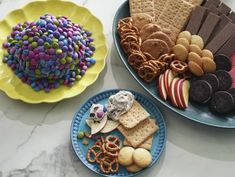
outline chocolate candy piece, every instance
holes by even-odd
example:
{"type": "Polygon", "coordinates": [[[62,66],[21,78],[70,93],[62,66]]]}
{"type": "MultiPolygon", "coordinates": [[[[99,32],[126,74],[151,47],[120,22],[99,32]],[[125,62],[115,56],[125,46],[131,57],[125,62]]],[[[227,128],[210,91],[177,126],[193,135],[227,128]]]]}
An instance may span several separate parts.
{"type": "Polygon", "coordinates": [[[223,46],[217,53],[223,54],[230,57],[233,53],[234,51],[235,53],[235,33],[223,46]]]}
{"type": "Polygon", "coordinates": [[[216,75],[211,73],[208,73],[206,74],[199,79],[206,81],[211,85],[212,89],[212,93],[214,93],[218,90],[219,86],[219,81],[216,75]]]}
{"type": "Polygon", "coordinates": [[[225,55],[221,54],[218,54],[214,56],[214,60],[216,64],[216,69],[219,70],[223,70],[230,71],[231,69],[232,64],[231,63],[230,59],[225,55]]]}
{"type": "Polygon", "coordinates": [[[209,101],[211,97],[212,93],[212,86],[206,81],[202,80],[199,80],[195,81],[191,84],[189,93],[190,97],[191,100],[198,103],[205,103],[209,101]]]}
{"type": "Polygon", "coordinates": [[[224,70],[217,70],[215,73],[215,74],[219,80],[219,90],[221,91],[225,91],[229,89],[231,87],[232,83],[232,78],[228,72],[224,70]]]}
{"type": "Polygon", "coordinates": [[[201,25],[202,24],[206,14],[206,8],[201,6],[197,6],[194,11],[193,11],[188,23],[186,29],[186,31],[189,31],[192,35],[197,34],[201,25]]]}
{"type": "Polygon", "coordinates": [[[220,19],[220,17],[212,13],[209,13],[207,16],[198,33],[199,36],[201,36],[205,44],[207,43],[209,38],[217,25],[220,19]]]}
{"type": "Polygon", "coordinates": [[[214,54],[224,45],[229,38],[231,38],[231,37],[235,32],[235,25],[230,22],[213,38],[208,44],[207,43],[206,49],[208,49],[214,54]]]}
{"type": "Polygon", "coordinates": [[[213,96],[210,103],[210,108],[214,111],[218,113],[229,113],[232,109],[234,104],[234,100],[232,95],[226,91],[218,91],[220,92],[216,92],[213,96]]]}
{"type": "Polygon", "coordinates": [[[221,3],[219,7],[218,8],[218,9],[220,13],[221,14],[228,15],[230,13],[231,9],[231,8],[224,3],[221,3]]]}

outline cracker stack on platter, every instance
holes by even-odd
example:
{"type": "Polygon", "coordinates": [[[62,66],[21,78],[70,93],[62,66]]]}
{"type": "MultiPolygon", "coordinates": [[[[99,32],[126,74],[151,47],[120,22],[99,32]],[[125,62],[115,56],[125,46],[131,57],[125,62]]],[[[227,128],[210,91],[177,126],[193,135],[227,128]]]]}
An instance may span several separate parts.
{"type": "Polygon", "coordinates": [[[191,13],[194,8],[199,5],[204,1],[202,0],[146,0],[148,1],[140,0],[129,0],[131,18],[138,14],[147,14],[154,18],[154,22],[162,28],[166,28],[170,30],[170,36],[172,40],[176,40],[177,35],[180,33],[186,24],[191,13]]]}
{"type": "Polygon", "coordinates": [[[120,116],[119,121],[121,123],[118,127],[118,129],[123,135],[125,137],[124,144],[127,145],[131,146],[135,148],[141,147],[150,150],[152,145],[153,135],[159,128],[155,123],[154,119],[149,118],[149,113],[136,101],[134,101],[134,103],[130,111],[120,116]]]}

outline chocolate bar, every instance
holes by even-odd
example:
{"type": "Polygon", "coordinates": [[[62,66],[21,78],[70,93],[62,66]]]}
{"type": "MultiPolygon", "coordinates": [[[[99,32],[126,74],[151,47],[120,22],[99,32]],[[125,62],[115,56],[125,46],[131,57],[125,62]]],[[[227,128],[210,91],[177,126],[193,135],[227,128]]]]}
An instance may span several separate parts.
{"type": "Polygon", "coordinates": [[[227,17],[231,19],[234,24],[235,22],[235,12],[232,12],[228,15],[229,16],[227,17]]]}
{"type": "Polygon", "coordinates": [[[205,45],[207,43],[209,38],[212,34],[214,30],[220,19],[220,17],[219,16],[214,14],[210,12],[207,16],[198,33],[199,37],[200,35],[204,41],[205,45]]]}
{"type": "Polygon", "coordinates": [[[228,15],[230,13],[231,9],[231,8],[224,3],[221,3],[219,7],[218,8],[218,9],[221,15],[222,14],[228,15]]]}
{"type": "Polygon", "coordinates": [[[227,16],[223,14],[223,15],[220,16],[220,21],[216,27],[214,32],[214,36],[215,35],[224,28],[227,24],[227,23],[232,22],[227,16]]]}
{"type": "Polygon", "coordinates": [[[208,0],[204,5],[204,7],[208,7],[211,5],[209,4],[214,4],[216,7],[220,5],[219,4],[222,2],[219,0],[208,0]]]}
{"type": "Polygon", "coordinates": [[[213,39],[207,44],[206,49],[212,50],[211,51],[214,55],[226,42],[226,41],[230,39],[231,37],[235,32],[235,25],[233,23],[229,22],[213,39]]]}
{"type": "Polygon", "coordinates": [[[206,12],[206,8],[201,6],[197,6],[194,11],[193,11],[188,23],[186,29],[188,31],[192,34],[197,34],[202,23],[203,23],[205,16],[206,12]]]}
{"type": "Polygon", "coordinates": [[[229,57],[233,54],[234,51],[235,53],[235,33],[223,46],[217,53],[219,54],[223,54],[229,57]]]}
{"type": "Polygon", "coordinates": [[[207,9],[208,13],[211,12],[215,14],[215,15],[219,15],[220,13],[216,6],[214,4],[210,4],[207,9]]]}

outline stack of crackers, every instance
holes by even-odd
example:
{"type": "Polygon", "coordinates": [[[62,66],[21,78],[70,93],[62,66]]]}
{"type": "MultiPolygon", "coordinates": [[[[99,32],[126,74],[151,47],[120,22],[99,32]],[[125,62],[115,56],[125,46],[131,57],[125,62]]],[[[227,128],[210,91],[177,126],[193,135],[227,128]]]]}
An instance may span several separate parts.
{"type": "Polygon", "coordinates": [[[126,113],[120,116],[119,119],[120,125],[118,126],[118,130],[122,133],[125,138],[124,142],[122,143],[125,145],[131,146],[135,148],[141,147],[150,150],[152,146],[153,135],[159,128],[156,124],[154,119],[150,119],[150,116],[148,112],[136,101],[134,101],[132,108],[126,113]]]}
{"type": "Polygon", "coordinates": [[[131,18],[137,14],[148,14],[149,16],[154,17],[154,22],[162,28],[165,28],[170,30],[171,31],[170,36],[173,41],[175,41],[177,36],[182,30],[187,22],[190,15],[195,6],[201,5],[200,4],[204,1],[202,0],[129,0],[131,18]]]}

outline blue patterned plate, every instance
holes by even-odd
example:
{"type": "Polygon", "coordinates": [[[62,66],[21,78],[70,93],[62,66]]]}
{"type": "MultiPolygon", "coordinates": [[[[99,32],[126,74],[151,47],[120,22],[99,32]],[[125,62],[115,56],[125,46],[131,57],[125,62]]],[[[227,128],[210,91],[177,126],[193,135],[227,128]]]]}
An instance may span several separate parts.
{"type": "MultiPolygon", "coordinates": [[[[104,175],[106,174],[101,173],[97,165],[89,163],[86,159],[86,154],[88,150],[89,146],[90,146],[94,143],[91,139],[88,146],[82,144],[82,140],[77,140],[77,131],[90,131],[90,128],[87,126],[85,121],[89,114],[90,106],[94,103],[106,104],[108,99],[111,95],[116,94],[119,90],[115,90],[108,90],[100,93],[90,98],[78,111],[75,115],[71,125],[71,139],[73,148],[76,154],[83,164],[91,170],[100,175],[107,176],[127,176],[125,177],[133,176],[143,171],[143,170],[137,173],[130,173],[123,167],[120,168],[118,173],[114,174],[104,175]]],[[[152,117],[156,119],[159,129],[154,135],[153,143],[151,151],[152,157],[152,162],[149,167],[156,163],[162,153],[165,146],[166,140],[166,127],[165,122],[161,113],[157,107],[150,101],[142,95],[138,93],[131,91],[135,96],[136,100],[149,112],[152,117]]],[[[123,137],[118,130],[108,133],[110,134],[119,136],[123,141],[123,137]]]]}
{"type": "Polygon", "coordinates": [[[139,84],[154,98],[164,105],[165,106],[170,109],[182,116],[197,122],[208,125],[217,127],[226,128],[235,128],[235,117],[234,113],[229,114],[225,115],[214,114],[209,110],[207,105],[199,104],[195,104],[190,102],[188,108],[185,110],[181,110],[174,107],[168,102],[163,101],[159,96],[157,90],[156,83],[154,82],[148,84],[138,77],[138,75],[134,69],[129,65],[127,60],[128,60],[127,56],[122,49],[121,45],[120,44],[120,38],[117,31],[117,24],[119,20],[120,19],[125,17],[130,16],[129,11],[129,5],[128,1],[125,1],[120,7],[117,11],[113,22],[113,31],[112,31],[114,43],[119,55],[121,60],[124,64],[127,69],[137,82],[139,84]]]}

